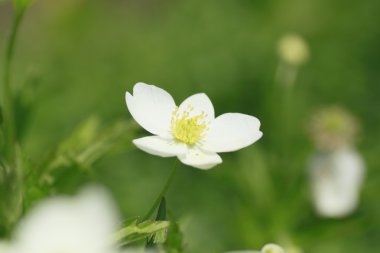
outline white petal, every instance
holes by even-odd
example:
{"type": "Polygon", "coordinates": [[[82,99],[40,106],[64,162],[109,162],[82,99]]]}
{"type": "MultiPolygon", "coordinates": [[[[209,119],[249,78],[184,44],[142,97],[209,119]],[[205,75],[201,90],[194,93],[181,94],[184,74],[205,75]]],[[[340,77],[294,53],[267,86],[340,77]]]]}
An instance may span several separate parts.
{"type": "Polygon", "coordinates": [[[153,134],[165,137],[171,136],[170,132],[172,112],[174,111],[176,105],[171,95],[164,90],[155,86],[142,83],[137,83],[133,89],[133,96],[127,92],[125,97],[127,106],[131,114],[138,124],[140,124],[144,129],[153,134]]]}
{"type": "Polygon", "coordinates": [[[363,161],[359,154],[354,150],[350,148],[344,148],[328,153],[315,153],[310,162],[310,170],[313,201],[318,214],[325,217],[338,218],[346,216],[350,214],[356,209],[358,205],[361,187],[365,171],[365,166],[363,161]]]}
{"type": "Polygon", "coordinates": [[[172,139],[165,139],[158,136],[147,136],[149,137],[145,137],[133,140],[133,143],[140,149],[150,154],[159,156],[164,157],[171,157],[183,154],[187,152],[187,148],[185,144],[183,143],[178,142],[172,139]]]}
{"type": "Polygon", "coordinates": [[[218,164],[222,163],[222,159],[219,155],[215,153],[202,151],[201,149],[197,148],[190,148],[186,154],[178,156],[179,160],[183,163],[190,166],[201,169],[209,169],[217,165],[218,164]]]}
{"type": "Polygon", "coordinates": [[[117,229],[115,225],[119,222],[113,203],[108,194],[99,188],[89,188],[77,197],[54,197],[43,201],[31,210],[20,223],[14,234],[14,244],[17,249],[13,252],[24,253],[61,252],[71,252],[92,253],[113,252],[113,242],[109,236],[117,229]],[[96,229],[93,228],[96,223],[96,229]]]}
{"type": "Polygon", "coordinates": [[[189,110],[189,106],[194,109],[193,110],[189,112],[189,117],[191,117],[199,115],[202,113],[206,114],[206,121],[210,121],[214,120],[215,115],[214,110],[212,103],[206,94],[202,93],[198,94],[195,94],[189,97],[182,102],[178,109],[178,113],[181,114],[184,112],[189,110]]]}
{"type": "Polygon", "coordinates": [[[0,239],[0,253],[7,253],[14,252],[13,250],[12,252],[11,244],[5,241],[1,241],[0,239]]]}
{"type": "Polygon", "coordinates": [[[260,121],[256,118],[252,116],[244,114],[236,113],[227,113],[219,116],[213,121],[207,134],[204,141],[203,149],[214,152],[228,152],[235,151],[242,148],[246,147],[252,144],[262,137],[262,132],[259,130],[260,126],[260,121]]]}

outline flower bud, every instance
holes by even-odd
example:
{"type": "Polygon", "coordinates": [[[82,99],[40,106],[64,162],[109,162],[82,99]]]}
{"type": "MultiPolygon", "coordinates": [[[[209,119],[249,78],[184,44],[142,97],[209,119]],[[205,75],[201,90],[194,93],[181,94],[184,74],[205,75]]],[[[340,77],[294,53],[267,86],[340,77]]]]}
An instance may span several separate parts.
{"type": "Polygon", "coordinates": [[[291,65],[300,65],[305,63],[309,58],[310,52],[309,54],[309,49],[307,44],[302,37],[296,34],[288,34],[283,37],[280,40],[278,44],[278,51],[279,55],[283,61],[291,65]]]}
{"type": "Polygon", "coordinates": [[[320,111],[313,116],[309,125],[310,129],[311,136],[317,149],[324,151],[331,151],[339,149],[344,147],[351,146],[355,143],[356,136],[359,131],[359,125],[357,120],[347,111],[337,106],[327,108],[320,111]]]}

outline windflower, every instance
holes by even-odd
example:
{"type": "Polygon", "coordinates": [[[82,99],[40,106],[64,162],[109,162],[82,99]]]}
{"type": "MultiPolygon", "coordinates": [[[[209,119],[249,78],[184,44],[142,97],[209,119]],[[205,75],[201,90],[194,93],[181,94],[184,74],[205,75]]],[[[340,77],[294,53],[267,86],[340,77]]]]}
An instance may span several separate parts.
{"type": "Polygon", "coordinates": [[[172,157],[177,156],[180,161],[185,164],[200,169],[209,169],[222,162],[221,157],[216,153],[235,151],[248,146],[252,144],[262,137],[262,133],[260,130],[260,121],[256,118],[252,116],[239,113],[229,113],[223,114],[215,118],[214,109],[212,104],[208,96],[202,93],[190,96],[177,107],[174,100],[170,94],[164,90],[153,85],[149,85],[142,83],[137,83],[133,89],[133,95],[126,91],[126,103],[129,111],[138,124],[153,135],[133,140],[133,143],[142,150],[153,155],[164,157],[172,157]]]}
{"type": "Polygon", "coordinates": [[[5,252],[10,253],[64,253],[68,252],[73,253],[113,253],[117,251],[112,236],[115,232],[117,228],[118,220],[113,204],[109,197],[102,189],[93,187],[86,189],[76,197],[55,197],[45,200],[29,212],[25,218],[21,222],[15,232],[13,240],[5,252]]]}

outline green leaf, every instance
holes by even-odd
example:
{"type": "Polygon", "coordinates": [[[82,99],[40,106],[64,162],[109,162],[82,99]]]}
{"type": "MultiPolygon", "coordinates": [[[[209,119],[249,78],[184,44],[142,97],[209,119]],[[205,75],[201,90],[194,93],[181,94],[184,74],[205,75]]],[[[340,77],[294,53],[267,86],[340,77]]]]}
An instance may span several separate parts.
{"type": "Polygon", "coordinates": [[[164,196],[161,200],[158,211],[157,210],[157,215],[155,220],[158,221],[166,220],[166,200],[164,196]]]}
{"type": "Polygon", "coordinates": [[[9,228],[15,224],[19,219],[20,215],[21,216],[23,204],[23,183],[22,179],[23,165],[23,159],[20,148],[17,148],[15,154],[15,163],[10,166],[10,165],[4,162],[0,161],[0,200],[0,219],[1,223],[5,224],[5,227],[9,228]]]}
{"type": "Polygon", "coordinates": [[[31,199],[36,200],[35,197],[40,198],[52,193],[58,189],[67,193],[69,193],[79,185],[95,175],[91,169],[94,163],[107,155],[119,152],[123,152],[127,149],[133,147],[131,141],[134,136],[134,129],[137,129],[137,125],[133,121],[119,120],[108,126],[102,126],[100,118],[93,116],[88,118],[81,123],[73,130],[71,134],[60,143],[55,150],[50,151],[47,157],[36,163],[31,162],[25,169],[25,180],[26,190],[35,187],[39,187],[38,194],[34,191],[27,194],[26,199],[31,199]]]}
{"type": "Polygon", "coordinates": [[[167,234],[167,239],[164,245],[167,253],[184,253],[186,252],[183,245],[183,236],[178,223],[177,223],[172,215],[169,215],[170,219],[170,224],[171,224],[167,234]]]}
{"type": "MultiPolygon", "coordinates": [[[[155,234],[148,238],[146,246],[149,247],[153,246],[155,244],[160,244],[165,242],[166,240],[167,234],[167,230],[162,230],[162,231],[155,234]]],[[[166,200],[164,196],[161,200],[157,213],[156,219],[154,220],[158,221],[161,221],[166,220],[166,200]]]]}
{"type": "Polygon", "coordinates": [[[29,73],[25,79],[25,80],[21,86],[16,89],[14,98],[15,114],[15,118],[17,126],[17,137],[22,138],[27,129],[34,109],[36,104],[41,97],[41,93],[39,89],[42,79],[41,75],[33,71],[33,72],[29,73]]]}
{"type": "Polygon", "coordinates": [[[80,124],[67,139],[60,144],[55,154],[47,166],[49,171],[53,171],[57,168],[63,167],[76,166],[83,169],[89,169],[95,162],[109,153],[121,150],[125,150],[125,148],[131,145],[132,134],[135,123],[128,121],[120,120],[109,126],[104,128],[101,126],[101,122],[99,118],[95,116],[92,116],[80,124]]]}
{"type": "Polygon", "coordinates": [[[139,217],[133,220],[123,228],[116,233],[115,238],[121,245],[127,245],[133,242],[149,238],[163,232],[167,230],[170,225],[170,221],[145,221],[138,224],[139,217]]]}
{"type": "Polygon", "coordinates": [[[65,179],[69,180],[73,177],[67,177],[63,178],[59,177],[66,173],[73,174],[69,172],[74,169],[79,174],[83,174],[78,172],[78,168],[81,172],[85,171],[86,166],[92,165],[90,163],[84,164],[80,162],[79,156],[88,149],[89,149],[99,133],[100,125],[100,120],[96,117],[90,117],[82,122],[65,140],[61,142],[55,150],[51,151],[50,155],[43,161],[41,163],[29,168],[27,182],[28,188],[39,184],[39,187],[51,188],[52,185],[55,184],[57,179],[61,178],[61,180],[65,179]]]}

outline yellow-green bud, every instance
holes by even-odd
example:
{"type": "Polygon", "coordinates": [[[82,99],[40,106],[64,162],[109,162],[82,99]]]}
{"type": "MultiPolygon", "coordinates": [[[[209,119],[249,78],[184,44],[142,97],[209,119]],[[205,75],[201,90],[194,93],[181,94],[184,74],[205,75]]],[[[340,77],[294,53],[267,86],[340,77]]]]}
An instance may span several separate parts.
{"type": "Polygon", "coordinates": [[[278,44],[278,51],[279,55],[283,61],[291,65],[300,65],[306,62],[309,58],[310,53],[309,50],[308,46],[304,39],[300,36],[296,34],[288,34],[283,37],[280,40],[278,44]]]}

